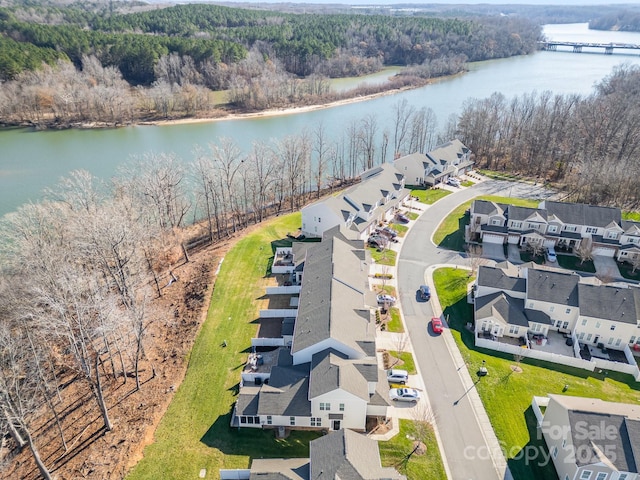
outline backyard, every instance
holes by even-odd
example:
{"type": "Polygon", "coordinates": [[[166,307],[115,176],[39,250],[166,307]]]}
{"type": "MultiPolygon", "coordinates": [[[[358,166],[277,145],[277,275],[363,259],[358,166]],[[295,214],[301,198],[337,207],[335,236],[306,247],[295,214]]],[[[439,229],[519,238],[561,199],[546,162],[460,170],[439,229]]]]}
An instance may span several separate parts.
{"type": "Polygon", "coordinates": [[[530,405],[533,396],[545,396],[549,393],[562,393],[566,385],[568,395],[593,397],[620,402],[637,403],[640,398],[640,386],[631,376],[610,372],[596,373],[549,363],[526,359],[519,363],[511,356],[475,347],[473,333],[465,326],[473,321],[473,307],[466,302],[467,283],[475,279],[468,277],[468,271],[446,268],[434,271],[434,281],[438,297],[456,342],[468,366],[469,371],[473,378],[484,360],[489,374],[477,383],[477,388],[497,436],[505,450],[509,466],[516,480],[545,480],[557,478],[553,464],[544,464],[540,457],[527,462],[521,452],[546,452],[544,441],[538,438],[533,414],[530,405]],[[521,366],[522,372],[518,372],[513,366],[521,366]]]}

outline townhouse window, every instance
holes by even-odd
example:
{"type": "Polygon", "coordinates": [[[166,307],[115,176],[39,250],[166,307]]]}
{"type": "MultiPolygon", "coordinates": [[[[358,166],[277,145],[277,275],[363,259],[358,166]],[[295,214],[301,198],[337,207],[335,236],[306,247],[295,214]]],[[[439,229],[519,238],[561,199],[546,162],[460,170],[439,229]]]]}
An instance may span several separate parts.
{"type": "Polygon", "coordinates": [[[590,332],[587,336],[586,340],[587,342],[591,341],[592,335],[590,332]]]}
{"type": "Polygon", "coordinates": [[[608,475],[607,473],[603,472],[599,472],[597,475],[596,480],[606,480],[608,475]]]}
{"type": "Polygon", "coordinates": [[[610,326],[610,330],[613,331],[615,330],[616,326],[617,325],[613,324],[610,326]]]}
{"type": "Polygon", "coordinates": [[[549,310],[550,312],[554,312],[555,306],[550,306],[549,310]]]}
{"type": "Polygon", "coordinates": [[[321,223],[321,219],[322,218],[318,217],[318,223],[321,223]]]}
{"type": "Polygon", "coordinates": [[[344,411],[345,409],[345,405],[344,403],[340,403],[339,406],[339,411],[344,411]]]}
{"type": "Polygon", "coordinates": [[[588,321],[586,320],[588,319],[583,319],[582,322],[582,326],[586,326],[588,321]]]}
{"type": "Polygon", "coordinates": [[[517,335],[519,331],[519,327],[517,326],[511,325],[509,331],[510,335],[511,334],[517,335]]]}
{"type": "Polygon", "coordinates": [[[612,239],[617,239],[618,237],[618,233],[616,232],[608,232],[607,237],[607,238],[612,239]]]}
{"type": "Polygon", "coordinates": [[[629,478],[627,473],[620,473],[618,477],[618,480],[627,480],[629,478]]]}
{"type": "Polygon", "coordinates": [[[526,308],[532,309],[533,307],[533,302],[529,302],[528,305],[528,307],[526,308]]]}
{"type": "Polygon", "coordinates": [[[322,419],[318,417],[311,417],[311,426],[314,427],[318,427],[322,426],[322,419]]]}
{"type": "Polygon", "coordinates": [[[255,417],[254,418],[254,423],[256,424],[260,424],[260,418],[261,417],[257,416],[255,417]]]}
{"type": "Polygon", "coordinates": [[[579,336],[579,340],[583,340],[585,335],[585,332],[581,332],[579,336]]]}
{"type": "Polygon", "coordinates": [[[268,425],[272,425],[272,416],[268,415],[266,421],[268,425]]]}
{"type": "Polygon", "coordinates": [[[527,226],[527,228],[533,229],[537,229],[537,224],[532,223],[528,223],[527,226]]]}
{"type": "Polygon", "coordinates": [[[247,422],[247,417],[242,416],[241,418],[240,416],[240,423],[242,424],[246,424],[247,422]]]}
{"type": "Polygon", "coordinates": [[[631,344],[633,344],[635,342],[636,336],[631,336],[631,337],[628,343],[631,344]]]}
{"type": "Polygon", "coordinates": [[[586,229],[586,233],[590,234],[594,234],[597,233],[597,228],[593,227],[587,227],[586,229]]]}
{"type": "Polygon", "coordinates": [[[619,337],[616,341],[615,346],[618,347],[620,346],[622,339],[620,338],[619,337]]]}
{"type": "Polygon", "coordinates": [[[620,252],[620,255],[623,256],[627,256],[628,254],[628,252],[624,251],[620,252]]]}
{"type": "Polygon", "coordinates": [[[596,328],[600,328],[601,324],[600,320],[599,322],[598,320],[596,323],[596,328]]]}
{"type": "Polygon", "coordinates": [[[329,411],[331,407],[330,403],[325,403],[321,402],[320,405],[320,410],[323,411],[329,411]]]}
{"type": "Polygon", "coordinates": [[[579,478],[581,479],[579,480],[590,480],[592,475],[592,471],[587,470],[583,470],[579,478]]]}
{"type": "Polygon", "coordinates": [[[549,225],[551,226],[548,226],[548,232],[553,233],[557,232],[557,226],[553,225],[549,225]]]}
{"type": "Polygon", "coordinates": [[[608,345],[612,345],[614,340],[613,336],[612,338],[611,336],[608,340],[608,345]]]}
{"type": "Polygon", "coordinates": [[[512,222],[512,227],[514,228],[518,228],[518,229],[522,227],[522,222],[512,222]]]}
{"type": "Polygon", "coordinates": [[[571,312],[571,308],[567,308],[565,312],[565,314],[570,314],[571,312]]]}
{"type": "Polygon", "coordinates": [[[493,219],[491,223],[493,225],[501,225],[502,222],[498,219],[493,219]]]}
{"type": "Polygon", "coordinates": [[[562,329],[565,329],[565,331],[568,327],[569,323],[570,322],[567,321],[563,322],[562,329]]]}
{"type": "Polygon", "coordinates": [[[295,418],[296,417],[292,416],[290,418],[290,424],[291,426],[295,426],[296,423],[295,418]]]}

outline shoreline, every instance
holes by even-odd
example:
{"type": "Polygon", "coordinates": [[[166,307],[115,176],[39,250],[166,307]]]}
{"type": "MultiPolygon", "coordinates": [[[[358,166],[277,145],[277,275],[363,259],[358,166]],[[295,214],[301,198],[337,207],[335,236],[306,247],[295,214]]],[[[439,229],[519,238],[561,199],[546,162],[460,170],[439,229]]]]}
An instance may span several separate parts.
{"type": "MultiPolygon", "coordinates": [[[[303,113],[347,105],[366,101],[385,96],[387,96],[422,87],[431,83],[430,81],[424,85],[409,86],[387,90],[368,95],[362,95],[324,103],[318,104],[278,108],[246,113],[228,113],[218,117],[205,117],[199,118],[195,117],[163,120],[152,120],[133,123],[129,126],[161,126],[187,124],[208,123],[210,122],[272,117],[303,113]]],[[[86,128],[94,128],[89,126],[86,128]]]]}

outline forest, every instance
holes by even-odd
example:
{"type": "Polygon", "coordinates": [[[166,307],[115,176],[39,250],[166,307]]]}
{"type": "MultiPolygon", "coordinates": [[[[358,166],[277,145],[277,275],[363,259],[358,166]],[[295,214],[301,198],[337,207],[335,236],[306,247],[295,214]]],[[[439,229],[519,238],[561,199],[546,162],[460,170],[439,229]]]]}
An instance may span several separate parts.
{"type": "Polygon", "coordinates": [[[635,32],[640,31],[640,11],[636,10],[629,10],[625,9],[605,15],[601,15],[589,21],[589,28],[597,30],[609,30],[635,32]]]}
{"type": "Polygon", "coordinates": [[[208,4],[190,4],[123,13],[119,3],[115,7],[98,9],[82,4],[66,6],[18,4],[0,9],[0,79],[4,93],[0,95],[0,122],[9,125],[68,125],[101,121],[109,125],[124,124],[143,119],[156,119],[216,114],[210,92],[226,91],[228,107],[252,110],[331,101],[337,98],[327,87],[327,78],[358,76],[377,71],[387,65],[412,67],[411,72],[387,85],[387,89],[423,85],[430,78],[462,72],[467,62],[529,54],[536,50],[541,33],[540,27],[521,17],[485,16],[464,19],[415,16],[344,14],[299,14],[225,7],[208,4]]]}

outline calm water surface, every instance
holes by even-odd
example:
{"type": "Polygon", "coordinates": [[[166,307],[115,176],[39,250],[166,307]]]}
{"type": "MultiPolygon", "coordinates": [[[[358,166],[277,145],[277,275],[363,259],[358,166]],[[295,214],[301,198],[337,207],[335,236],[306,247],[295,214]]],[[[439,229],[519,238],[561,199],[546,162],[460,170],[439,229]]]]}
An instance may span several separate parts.
{"type": "MultiPolygon", "coordinates": [[[[141,126],[99,130],[74,130],[34,132],[28,129],[0,130],[0,215],[12,211],[25,202],[39,200],[44,188],[52,186],[71,170],[83,168],[102,178],[108,178],[116,173],[118,166],[130,161],[132,157],[150,152],[174,152],[186,161],[192,161],[195,146],[204,147],[222,137],[230,137],[247,149],[253,141],[275,139],[313,127],[321,121],[332,139],[341,136],[350,124],[369,114],[377,115],[380,134],[386,129],[392,131],[391,108],[403,98],[418,108],[429,107],[435,112],[440,126],[452,115],[458,114],[467,98],[485,98],[497,90],[509,96],[536,91],[550,90],[558,94],[572,93],[591,94],[594,85],[610,73],[613,67],[623,62],[640,63],[640,55],[607,55],[595,53],[558,52],[537,52],[529,56],[475,63],[471,65],[469,72],[419,89],[358,103],[310,112],[265,118],[228,120],[203,123],[165,126],[141,126]]],[[[545,33],[549,38],[566,40],[640,43],[640,34],[620,32],[591,32],[585,24],[545,26],[545,33]]],[[[379,81],[380,76],[374,76],[371,81],[379,81]]]]}

